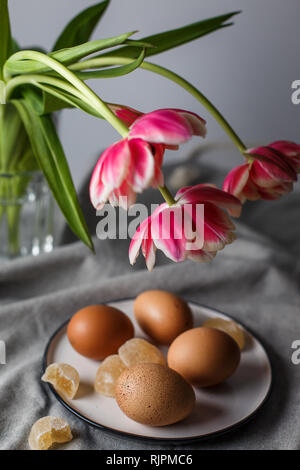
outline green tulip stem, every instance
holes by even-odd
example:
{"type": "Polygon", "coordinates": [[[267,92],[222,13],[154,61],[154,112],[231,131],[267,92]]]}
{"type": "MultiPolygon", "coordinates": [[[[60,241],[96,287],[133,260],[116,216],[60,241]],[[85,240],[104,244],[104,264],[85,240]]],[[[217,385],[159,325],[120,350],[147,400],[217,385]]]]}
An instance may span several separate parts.
{"type": "MultiPolygon", "coordinates": [[[[35,51],[29,51],[20,51],[11,56],[8,61],[23,60],[34,60],[45,65],[55,71],[82,93],[88,100],[90,105],[100,113],[119,133],[122,137],[126,137],[128,135],[129,129],[110,109],[90,88],[71,71],[61,63],[50,57],[45,54],[35,51]]],[[[5,81],[9,83],[10,76],[4,65],[4,73],[5,81]]],[[[21,84],[23,78],[26,80],[26,75],[18,77],[21,84]]]]}
{"type": "Polygon", "coordinates": [[[242,154],[243,154],[246,149],[246,147],[239,137],[228,122],[216,107],[212,103],[209,99],[194,86],[186,80],[177,74],[163,67],[149,62],[144,62],[141,66],[145,69],[153,72],[165,77],[181,86],[198,100],[207,110],[223,129],[242,154]]]}
{"type": "MultiPolygon", "coordinates": [[[[212,104],[210,100],[194,86],[186,80],[177,74],[164,67],[154,64],[150,62],[144,61],[140,66],[142,69],[147,70],[160,75],[174,82],[183,88],[198,100],[208,111],[221,126],[242,154],[244,154],[246,147],[239,137],[228,122],[216,107],[212,104]]],[[[131,62],[131,58],[111,56],[113,57],[106,56],[85,60],[69,66],[69,69],[75,72],[77,71],[112,65],[125,65],[131,62]]]]}
{"type": "Polygon", "coordinates": [[[51,76],[39,74],[30,74],[26,75],[23,75],[12,78],[7,82],[6,87],[6,96],[8,101],[14,90],[18,87],[23,85],[30,84],[38,86],[41,83],[47,84],[63,90],[74,95],[82,99],[86,102],[88,101],[83,94],[76,88],[65,81],[51,76]]]}
{"type": "Polygon", "coordinates": [[[169,206],[176,204],[176,202],[171,193],[165,184],[163,187],[161,186],[158,187],[159,190],[165,200],[169,206]]]}
{"type": "MultiPolygon", "coordinates": [[[[13,93],[16,88],[23,85],[30,84],[42,89],[43,89],[43,84],[50,85],[56,88],[66,92],[76,97],[80,100],[85,103],[90,104],[89,99],[85,96],[75,87],[64,80],[59,79],[51,76],[39,74],[27,74],[29,75],[17,76],[11,79],[7,82],[6,89],[6,95],[9,99],[13,93]]],[[[51,88],[47,89],[47,93],[57,96],[54,88],[52,93],[51,88]]],[[[96,111],[99,116],[99,118],[103,118],[102,114],[100,114],[98,108],[96,111]]]]}

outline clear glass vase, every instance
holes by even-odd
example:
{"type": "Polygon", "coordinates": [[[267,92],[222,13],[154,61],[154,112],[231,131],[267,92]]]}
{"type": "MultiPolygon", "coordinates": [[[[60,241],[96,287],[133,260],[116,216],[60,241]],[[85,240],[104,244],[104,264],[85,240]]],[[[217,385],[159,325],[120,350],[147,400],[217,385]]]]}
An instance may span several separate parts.
{"type": "Polygon", "coordinates": [[[0,173],[0,262],[18,257],[30,255],[36,256],[42,253],[48,253],[52,251],[54,246],[54,201],[46,181],[40,171],[31,171],[12,174],[4,173],[0,173]]]}

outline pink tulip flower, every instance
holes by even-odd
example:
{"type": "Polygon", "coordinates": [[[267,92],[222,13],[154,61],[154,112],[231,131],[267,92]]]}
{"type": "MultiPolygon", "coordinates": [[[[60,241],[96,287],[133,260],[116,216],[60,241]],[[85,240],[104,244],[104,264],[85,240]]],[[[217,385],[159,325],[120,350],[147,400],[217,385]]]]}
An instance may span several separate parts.
{"type": "Polygon", "coordinates": [[[163,184],[163,176],[161,169],[164,151],[163,145],[151,144],[141,139],[129,139],[125,138],[107,148],[99,159],[93,172],[90,184],[90,198],[93,205],[97,210],[101,209],[108,199],[111,205],[115,206],[119,205],[126,210],[135,203],[136,197],[136,193],[140,193],[146,188],[151,186],[156,187],[163,184]]]}
{"type": "Polygon", "coordinates": [[[197,114],[183,110],[177,109],[160,109],[143,115],[137,119],[131,127],[129,137],[141,138],[152,143],[159,143],[170,146],[176,146],[188,141],[194,135],[204,137],[206,136],[206,122],[200,117],[197,114]]]}
{"type": "MultiPolygon", "coordinates": [[[[134,119],[127,137],[107,148],[99,159],[93,172],[90,184],[90,198],[93,205],[96,209],[101,209],[107,200],[113,205],[119,205],[126,209],[135,203],[137,193],[141,193],[145,188],[162,186],[164,181],[161,169],[165,148],[176,149],[178,145],[185,142],[195,135],[204,137],[206,133],[205,121],[195,114],[182,110],[164,109],[141,115],[135,120],[136,112],[130,108],[114,109],[114,111],[121,119],[129,121],[134,119]]],[[[109,105],[117,107],[119,105],[109,105]]]]}
{"type": "Polygon", "coordinates": [[[244,203],[247,200],[256,200],[260,199],[269,200],[274,200],[293,190],[293,182],[297,181],[297,175],[295,169],[295,163],[277,148],[278,143],[275,143],[268,147],[260,147],[252,149],[248,149],[245,155],[248,157],[248,163],[236,167],[230,171],[224,181],[223,190],[235,196],[244,203]]]}
{"type": "Polygon", "coordinates": [[[209,185],[200,184],[200,185],[183,188],[177,192],[174,205],[170,206],[166,203],[161,204],[150,216],[141,223],[131,242],[129,250],[129,257],[131,265],[135,263],[141,248],[147,267],[151,271],[155,264],[156,250],[160,249],[167,257],[176,262],[181,262],[187,259],[199,262],[209,262],[215,257],[217,252],[235,240],[235,227],[225,210],[230,211],[238,217],[241,210],[241,202],[233,196],[209,185]],[[200,206],[203,210],[199,211],[200,206]]]}

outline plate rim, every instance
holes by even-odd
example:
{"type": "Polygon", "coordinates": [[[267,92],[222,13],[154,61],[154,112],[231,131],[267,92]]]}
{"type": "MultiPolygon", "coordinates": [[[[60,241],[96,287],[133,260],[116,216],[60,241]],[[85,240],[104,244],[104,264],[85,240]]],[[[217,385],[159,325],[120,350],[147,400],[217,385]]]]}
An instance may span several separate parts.
{"type": "MultiPolygon", "coordinates": [[[[137,440],[150,443],[160,443],[177,445],[178,444],[187,444],[204,441],[223,436],[227,434],[235,431],[253,419],[263,408],[269,399],[272,392],[274,379],[273,378],[274,369],[267,349],[264,343],[259,336],[241,322],[231,315],[218,309],[196,301],[187,299],[185,296],[180,296],[188,303],[214,311],[219,314],[227,316],[239,324],[255,338],[264,351],[268,361],[270,370],[270,383],[266,395],[259,405],[247,416],[239,421],[222,429],[200,436],[176,438],[146,436],[119,430],[98,423],[80,413],[64,400],[58,393],[50,383],[43,383],[43,385],[49,389],[62,406],[75,416],[94,428],[98,429],[107,433],[115,435],[124,439],[128,439],[137,440]]],[[[42,360],[42,373],[43,375],[47,367],[47,358],[49,350],[53,340],[68,323],[72,316],[66,320],[53,332],[46,344],[42,360]]],[[[135,297],[126,297],[124,298],[107,301],[102,303],[102,305],[107,305],[114,303],[128,301],[134,301],[135,297]]]]}

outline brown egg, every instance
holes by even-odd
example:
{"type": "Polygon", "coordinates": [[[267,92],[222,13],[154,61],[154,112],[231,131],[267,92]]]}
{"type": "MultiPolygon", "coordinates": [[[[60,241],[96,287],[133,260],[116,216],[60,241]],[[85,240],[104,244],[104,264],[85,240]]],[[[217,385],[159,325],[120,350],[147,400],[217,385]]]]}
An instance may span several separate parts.
{"type": "Polygon", "coordinates": [[[140,423],[153,426],[165,426],[180,421],[189,415],[193,410],[195,403],[195,394],[192,388],[179,374],[165,366],[159,364],[149,363],[141,363],[124,371],[117,380],[115,391],[115,396],[118,404],[121,409],[129,418],[140,423]]]}
{"type": "Polygon", "coordinates": [[[88,306],[78,311],[71,319],[68,325],[67,330],[68,339],[75,350],[79,353],[86,357],[98,360],[103,360],[108,356],[117,353],[119,348],[124,342],[133,337],[134,333],[134,328],[130,319],[121,311],[115,308],[105,305],[95,305],[93,306],[88,306]]]}
{"type": "Polygon", "coordinates": [[[143,331],[159,344],[170,344],[179,334],[193,327],[193,319],[191,310],[185,301],[176,295],[166,291],[160,290],[150,290],[144,292],[137,297],[134,304],[134,313],[137,321],[143,331]]]}
{"type": "Polygon", "coordinates": [[[213,328],[203,327],[199,327],[185,332],[178,336],[171,345],[168,352],[168,363],[169,367],[175,370],[185,378],[190,383],[197,386],[204,387],[215,385],[221,383],[232,375],[238,366],[240,361],[240,350],[237,343],[227,333],[213,328]]]}

